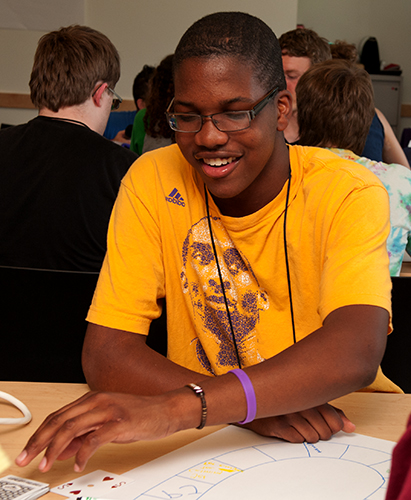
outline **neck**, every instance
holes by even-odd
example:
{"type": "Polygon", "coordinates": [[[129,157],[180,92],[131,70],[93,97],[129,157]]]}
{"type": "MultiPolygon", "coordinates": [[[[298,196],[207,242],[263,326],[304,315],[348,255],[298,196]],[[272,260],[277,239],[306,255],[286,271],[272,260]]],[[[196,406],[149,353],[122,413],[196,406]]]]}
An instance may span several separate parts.
{"type": "Polygon", "coordinates": [[[288,124],[284,132],[284,135],[288,143],[292,144],[293,143],[299,140],[299,131],[297,115],[297,111],[293,111],[289,118],[288,124]]]}
{"type": "Polygon", "coordinates": [[[64,107],[55,112],[47,108],[41,108],[39,111],[39,116],[43,116],[52,118],[64,121],[67,121],[78,124],[80,126],[84,126],[99,133],[101,133],[99,129],[93,119],[92,114],[88,113],[85,108],[84,104],[81,105],[64,107]]]}
{"type": "Polygon", "coordinates": [[[289,152],[281,134],[283,147],[279,148],[282,152],[277,154],[277,162],[275,168],[263,170],[260,175],[249,188],[233,198],[219,198],[211,194],[214,201],[223,215],[234,217],[243,217],[256,212],[265,206],[277,197],[281,191],[289,176],[290,171],[289,152]],[[254,186],[257,182],[259,186],[265,187],[259,191],[261,192],[255,193],[254,186]],[[266,186],[270,186],[270,189],[265,189],[266,186]]]}

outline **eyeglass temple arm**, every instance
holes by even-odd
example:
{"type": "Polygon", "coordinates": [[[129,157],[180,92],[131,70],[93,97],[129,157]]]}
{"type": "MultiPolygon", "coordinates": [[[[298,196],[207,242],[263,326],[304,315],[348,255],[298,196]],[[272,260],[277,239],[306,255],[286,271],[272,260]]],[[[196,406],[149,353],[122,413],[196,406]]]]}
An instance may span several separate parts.
{"type": "Polygon", "coordinates": [[[278,87],[272,90],[272,91],[268,96],[255,106],[252,110],[253,111],[255,115],[259,113],[268,103],[268,102],[272,100],[277,93],[278,91],[278,87]]]}
{"type": "Polygon", "coordinates": [[[168,107],[167,108],[166,113],[169,113],[172,106],[174,102],[175,97],[173,97],[168,107]]]}

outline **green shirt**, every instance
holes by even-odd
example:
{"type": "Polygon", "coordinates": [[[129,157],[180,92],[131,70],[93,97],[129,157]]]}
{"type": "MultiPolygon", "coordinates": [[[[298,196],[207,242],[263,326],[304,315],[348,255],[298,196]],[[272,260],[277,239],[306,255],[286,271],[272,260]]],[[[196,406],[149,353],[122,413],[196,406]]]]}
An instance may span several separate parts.
{"type": "Polygon", "coordinates": [[[141,156],[144,143],[144,139],[146,134],[145,129],[144,121],[144,117],[146,113],[146,108],[145,108],[138,111],[135,117],[133,125],[130,147],[131,150],[141,156]]]}

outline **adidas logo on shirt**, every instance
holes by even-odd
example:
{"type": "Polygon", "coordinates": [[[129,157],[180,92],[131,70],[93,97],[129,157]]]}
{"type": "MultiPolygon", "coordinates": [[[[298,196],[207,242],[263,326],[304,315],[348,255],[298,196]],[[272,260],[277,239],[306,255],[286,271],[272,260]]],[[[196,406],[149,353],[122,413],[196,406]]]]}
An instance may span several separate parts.
{"type": "Polygon", "coordinates": [[[165,196],[166,201],[185,207],[185,203],[183,198],[176,188],[174,188],[167,198],[165,196]]]}

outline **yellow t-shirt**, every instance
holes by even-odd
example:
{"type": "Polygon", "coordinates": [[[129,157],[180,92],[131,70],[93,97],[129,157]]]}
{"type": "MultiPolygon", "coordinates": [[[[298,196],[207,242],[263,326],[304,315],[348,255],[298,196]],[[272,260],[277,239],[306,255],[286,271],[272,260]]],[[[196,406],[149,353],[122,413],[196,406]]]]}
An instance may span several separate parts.
{"type": "MultiPolygon", "coordinates": [[[[167,297],[168,357],[175,362],[197,372],[218,375],[238,366],[208,226],[204,189],[201,179],[183,157],[177,144],[145,154],[137,160],[124,178],[111,219],[108,236],[108,250],[88,318],[90,322],[135,333],[147,334],[151,320],[160,315],[159,299],[167,297]]],[[[386,241],[389,231],[389,196],[378,179],[366,169],[322,149],[295,146],[290,148],[291,182],[287,221],[286,240],[297,342],[319,328],[328,314],[339,307],[355,304],[375,305],[390,311],[390,293],[391,287],[386,241]]],[[[255,364],[273,356],[292,345],[293,338],[283,233],[287,182],[279,195],[256,213],[241,218],[223,217],[209,195],[211,226],[239,354],[243,367],[255,364]]],[[[377,382],[377,390],[385,388],[377,382]]]]}

